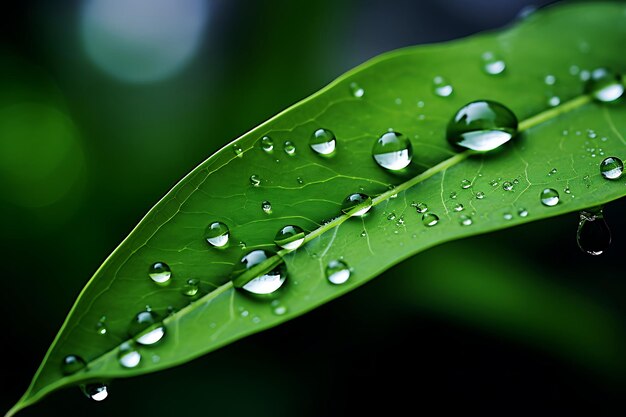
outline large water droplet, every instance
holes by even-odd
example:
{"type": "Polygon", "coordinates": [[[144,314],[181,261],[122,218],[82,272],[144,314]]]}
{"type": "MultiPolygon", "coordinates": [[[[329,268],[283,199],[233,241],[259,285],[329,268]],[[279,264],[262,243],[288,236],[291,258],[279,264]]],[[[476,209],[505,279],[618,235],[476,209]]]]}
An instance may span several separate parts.
{"type": "Polygon", "coordinates": [[[125,342],[120,345],[118,355],[118,360],[121,366],[125,368],[133,368],[139,365],[141,359],[141,355],[132,342],[125,342]]]}
{"type": "Polygon", "coordinates": [[[600,255],[610,246],[611,240],[611,233],[604,217],[602,207],[595,208],[581,211],[579,215],[579,224],[577,232],[577,243],[580,249],[584,252],[591,255],[600,255]]]}
{"type": "Polygon", "coordinates": [[[424,226],[430,227],[434,226],[439,223],[439,218],[436,214],[432,213],[424,213],[422,216],[422,222],[424,226]]]}
{"type": "Polygon", "coordinates": [[[497,75],[503,73],[506,68],[506,65],[504,61],[491,52],[485,52],[482,56],[484,63],[483,68],[486,73],[490,75],[497,75]]]}
{"type": "Polygon", "coordinates": [[[624,85],[622,84],[620,75],[612,72],[604,68],[598,68],[591,72],[590,78],[587,81],[585,87],[585,92],[592,95],[593,98],[601,102],[612,102],[620,98],[624,92],[624,85]]]}
{"type": "MultiPolygon", "coordinates": [[[[282,261],[270,271],[254,278],[241,287],[250,293],[262,295],[273,293],[281,287],[287,278],[285,265],[282,261]]],[[[241,262],[245,267],[248,270],[272,257],[274,254],[268,251],[260,250],[253,250],[242,258],[241,262]]]]}
{"type": "Polygon", "coordinates": [[[621,159],[614,157],[607,157],[601,162],[600,167],[601,174],[603,178],[613,180],[618,179],[622,176],[624,169],[624,165],[621,159]]]}
{"type": "Polygon", "coordinates": [[[387,132],[380,137],[374,144],[372,151],[373,159],[382,167],[391,170],[399,170],[405,168],[411,161],[413,154],[412,146],[410,140],[401,134],[396,132],[387,132]]]}
{"type": "Polygon", "coordinates": [[[348,196],[344,201],[342,205],[342,212],[351,216],[358,217],[365,215],[369,211],[372,206],[372,199],[368,195],[360,193],[355,193],[348,196]]]}
{"type": "Polygon", "coordinates": [[[260,141],[260,145],[263,150],[268,153],[273,151],[274,145],[274,143],[270,136],[263,136],[260,141]]]}
{"type": "Polygon", "coordinates": [[[540,200],[543,205],[548,206],[550,207],[555,206],[558,204],[560,199],[558,191],[554,189],[550,188],[546,188],[541,192],[540,196],[540,200]]]}
{"type": "Polygon", "coordinates": [[[97,401],[101,401],[105,400],[108,396],[108,389],[106,385],[101,383],[91,383],[93,384],[82,385],[81,388],[83,392],[86,396],[92,400],[97,401]]]}
{"type": "Polygon", "coordinates": [[[350,268],[348,266],[344,261],[340,260],[333,260],[328,263],[326,270],[326,275],[329,282],[337,285],[345,283],[349,278],[351,274],[350,268]]]}
{"type": "Polygon", "coordinates": [[[131,325],[129,333],[131,337],[135,337],[136,342],[142,345],[152,345],[160,341],[165,334],[165,328],[161,322],[160,318],[156,313],[151,310],[146,310],[137,314],[131,323],[131,325]]]}
{"type": "Polygon", "coordinates": [[[359,86],[356,82],[352,82],[351,84],[350,82],[350,90],[352,94],[355,98],[360,98],[364,96],[365,92],[365,90],[359,86]]]}
{"type": "Polygon", "coordinates": [[[479,151],[490,151],[509,141],[517,132],[518,122],[514,113],[502,104],[487,100],[482,100],[469,103],[458,110],[447,126],[447,140],[454,146],[479,151]]]}
{"type": "Polygon", "coordinates": [[[436,76],[433,80],[433,84],[434,92],[437,96],[446,97],[450,96],[453,92],[453,86],[444,78],[440,76],[436,76]]]}
{"type": "Polygon", "coordinates": [[[71,375],[85,368],[86,364],[83,358],[77,355],[70,354],[64,357],[62,361],[62,371],[63,375],[71,375]]]}
{"type": "Polygon", "coordinates": [[[280,229],[277,233],[275,237],[274,242],[279,246],[285,249],[290,250],[294,250],[300,247],[303,243],[305,238],[305,234],[303,229],[298,226],[293,225],[289,225],[280,229]]]}
{"type": "Polygon", "coordinates": [[[315,130],[309,141],[309,144],[312,150],[319,154],[324,155],[328,155],[332,154],[335,150],[336,144],[336,140],[335,136],[333,132],[327,129],[320,128],[320,129],[315,130]]]}
{"type": "Polygon", "coordinates": [[[209,224],[205,230],[204,238],[209,244],[215,247],[223,248],[228,244],[229,240],[229,229],[224,223],[220,222],[213,222],[209,224]]]}
{"type": "Polygon", "coordinates": [[[171,277],[171,271],[168,265],[162,262],[157,262],[150,266],[149,271],[149,277],[155,282],[159,284],[167,284],[171,277]]]}

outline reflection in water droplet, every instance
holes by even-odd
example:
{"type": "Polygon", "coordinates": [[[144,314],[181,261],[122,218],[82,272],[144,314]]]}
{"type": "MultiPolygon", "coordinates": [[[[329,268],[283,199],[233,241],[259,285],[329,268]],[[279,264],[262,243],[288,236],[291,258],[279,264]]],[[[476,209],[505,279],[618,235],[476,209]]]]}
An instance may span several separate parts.
{"type": "Polygon", "coordinates": [[[585,86],[585,92],[592,95],[593,98],[601,102],[613,102],[620,98],[624,92],[624,85],[622,84],[620,75],[612,72],[604,68],[599,68],[591,72],[590,76],[585,86]]]}
{"type": "Polygon", "coordinates": [[[237,157],[242,157],[243,153],[243,152],[242,148],[239,145],[235,144],[232,146],[233,150],[233,151],[237,157]]]}
{"type": "Polygon", "coordinates": [[[157,262],[150,266],[149,271],[149,277],[155,282],[159,284],[166,284],[170,279],[171,275],[171,271],[168,265],[162,262],[157,262]]]}
{"type": "Polygon", "coordinates": [[[129,332],[131,337],[135,337],[136,342],[143,345],[152,345],[159,342],[165,334],[165,329],[159,316],[154,312],[148,308],[144,311],[138,313],[132,322],[129,332]]]}
{"type": "Polygon", "coordinates": [[[340,260],[333,260],[328,263],[326,270],[326,275],[329,282],[337,285],[345,283],[349,279],[351,272],[348,266],[344,261],[340,260]]]}
{"type": "Polygon", "coordinates": [[[288,225],[280,229],[275,236],[274,242],[279,246],[284,249],[290,250],[294,250],[300,247],[303,243],[305,238],[305,234],[303,229],[298,226],[292,225],[288,225]]]}
{"type": "Polygon", "coordinates": [[[606,179],[613,180],[618,179],[622,176],[624,169],[624,165],[621,159],[614,157],[607,157],[601,162],[600,167],[601,175],[606,179]]]}
{"type": "Polygon", "coordinates": [[[440,76],[436,76],[433,80],[434,93],[440,97],[446,97],[450,96],[453,92],[453,88],[451,84],[444,78],[440,76]]]}
{"type": "Polygon", "coordinates": [[[261,138],[260,143],[261,149],[262,149],[266,152],[272,152],[274,147],[274,143],[270,136],[265,136],[261,138]]]}
{"type": "Polygon", "coordinates": [[[439,223],[439,218],[436,214],[432,213],[424,213],[422,216],[422,224],[425,226],[430,227],[434,226],[439,223]]]}
{"type": "Polygon", "coordinates": [[[285,141],[283,147],[284,152],[288,155],[291,156],[295,155],[296,151],[296,148],[294,144],[290,141],[285,141]]]}
{"type": "Polygon", "coordinates": [[[101,401],[105,400],[108,396],[108,390],[106,385],[101,383],[91,383],[93,384],[81,385],[81,389],[86,396],[92,400],[97,401],[101,401]]]}
{"type": "MultiPolygon", "coordinates": [[[[281,287],[285,281],[287,277],[285,264],[282,261],[270,271],[254,278],[241,287],[251,293],[261,295],[273,293],[281,287]]],[[[253,250],[242,258],[241,262],[245,267],[248,270],[274,256],[275,254],[269,251],[261,250],[253,250]]]]}
{"type": "Polygon", "coordinates": [[[412,146],[410,140],[401,134],[396,132],[387,132],[380,137],[374,144],[372,151],[372,155],[375,161],[382,167],[391,170],[399,170],[408,166],[411,161],[413,154],[412,146]]]}
{"type": "Polygon", "coordinates": [[[197,295],[199,290],[199,280],[195,279],[188,279],[182,290],[182,294],[189,297],[193,297],[197,295]]]}
{"type": "Polygon", "coordinates": [[[134,368],[139,365],[141,359],[141,355],[140,353],[131,342],[125,342],[120,345],[118,356],[118,360],[121,366],[125,368],[134,368]]]}
{"type": "Polygon", "coordinates": [[[487,74],[492,75],[497,75],[503,73],[506,68],[506,65],[504,61],[491,52],[485,52],[482,56],[484,62],[483,69],[487,74]]]}
{"type": "Polygon", "coordinates": [[[348,196],[344,201],[342,205],[342,212],[351,216],[355,217],[359,217],[365,215],[369,211],[372,206],[372,199],[365,194],[359,193],[355,193],[348,196]]]}
{"type": "Polygon", "coordinates": [[[328,155],[332,154],[335,150],[336,144],[336,139],[334,133],[330,130],[321,128],[314,131],[309,141],[309,145],[313,151],[321,155],[328,155]]]}
{"type": "Polygon", "coordinates": [[[64,357],[62,361],[62,365],[61,368],[63,375],[71,375],[85,368],[86,364],[83,358],[77,355],[70,354],[64,357]]]}
{"type": "Polygon", "coordinates": [[[467,215],[462,215],[459,217],[459,221],[462,226],[469,226],[473,224],[473,221],[471,217],[467,215]]]}
{"type": "Polygon", "coordinates": [[[260,186],[261,182],[261,180],[259,176],[255,174],[252,174],[250,177],[250,182],[252,186],[256,187],[260,186]]]}
{"type": "Polygon", "coordinates": [[[497,148],[511,139],[517,132],[518,122],[514,113],[502,104],[487,100],[481,100],[467,104],[458,110],[447,126],[447,138],[450,144],[457,148],[464,148],[479,151],[489,151],[497,148]]]}
{"type": "Polygon", "coordinates": [[[546,188],[541,192],[540,196],[540,200],[543,205],[551,207],[556,206],[559,202],[560,196],[559,198],[559,193],[555,190],[551,188],[546,188]]]}
{"type": "Polygon", "coordinates": [[[606,251],[610,245],[611,241],[611,233],[603,214],[603,207],[595,208],[581,211],[579,215],[579,223],[577,233],[577,243],[580,249],[584,252],[591,255],[599,255],[606,251]]]}
{"type": "Polygon", "coordinates": [[[229,240],[229,229],[224,223],[220,222],[213,222],[209,224],[205,230],[204,237],[207,242],[212,246],[222,248],[228,244],[229,240]]]}
{"type": "Polygon", "coordinates": [[[365,90],[359,86],[356,82],[351,82],[350,85],[350,90],[352,94],[355,98],[360,98],[364,96],[365,90]]]}

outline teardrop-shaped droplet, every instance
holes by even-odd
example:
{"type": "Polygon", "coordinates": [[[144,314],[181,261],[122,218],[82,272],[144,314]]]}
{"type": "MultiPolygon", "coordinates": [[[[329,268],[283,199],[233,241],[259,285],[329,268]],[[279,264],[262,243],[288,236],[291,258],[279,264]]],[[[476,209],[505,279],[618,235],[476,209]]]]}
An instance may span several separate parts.
{"type": "Polygon", "coordinates": [[[391,170],[399,170],[408,166],[411,161],[413,154],[412,146],[410,140],[401,134],[396,132],[388,132],[379,137],[374,144],[372,151],[372,155],[375,161],[382,167],[391,170]]]}
{"type": "Polygon", "coordinates": [[[619,74],[612,72],[605,68],[598,68],[591,72],[590,76],[585,85],[585,92],[591,95],[595,100],[602,102],[613,102],[620,98],[624,92],[624,85],[623,85],[619,74]]]}
{"type": "Polygon", "coordinates": [[[152,345],[161,341],[165,334],[165,328],[162,323],[160,317],[153,310],[146,310],[137,314],[131,323],[129,331],[129,335],[135,338],[136,342],[142,345],[152,345]]]}
{"type": "Polygon", "coordinates": [[[195,279],[188,279],[184,286],[182,290],[182,294],[189,297],[193,297],[197,295],[199,290],[199,280],[195,279]]]}
{"type": "Polygon", "coordinates": [[[342,205],[342,212],[351,216],[355,217],[359,217],[365,215],[369,211],[372,206],[372,199],[368,195],[361,193],[355,193],[348,196],[344,201],[342,205]]]}
{"type": "Polygon", "coordinates": [[[125,368],[134,368],[139,365],[141,359],[141,355],[140,353],[132,342],[125,342],[120,345],[118,353],[118,360],[121,366],[125,368]]]}
{"type": "Polygon", "coordinates": [[[266,200],[262,202],[261,207],[264,213],[265,212],[267,214],[271,214],[272,212],[272,206],[270,202],[266,200]]]}
{"type": "Polygon", "coordinates": [[[336,144],[336,140],[335,136],[333,132],[327,129],[320,128],[320,129],[315,130],[310,139],[309,144],[312,150],[319,154],[324,155],[328,155],[332,154],[335,150],[336,144]]]}
{"type": "Polygon", "coordinates": [[[422,216],[422,222],[424,226],[430,227],[434,226],[439,223],[439,218],[436,214],[432,213],[424,213],[422,216]]]}
{"type": "Polygon", "coordinates": [[[541,192],[540,196],[540,200],[542,204],[549,207],[556,206],[559,202],[560,199],[558,191],[554,189],[550,188],[546,188],[541,192]]]}
{"type": "Polygon", "coordinates": [[[205,230],[204,237],[207,242],[212,246],[220,248],[224,248],[228,244],[229,240],[229,229],[224,223],[220,222],[213,222],[209,224],[205,230]]]}
{"type": "Polygon", "coordinates": [[[498,75],[503,73],[506,68],[505,62],[500,58],[491,52],[485,52],[482,56],[484,62],[483,66],[483,70],[490,75],[498,75]]]}
{"type": "Polygon", "coordinates": [[[70,354],[64,357],[62,363],[62,371],[63,375],[71,375],[85,368],[86,364],[83,358],[77,355],[70,354]]]}
{"type": "Polygon", "coordinates": [[[602,207],[581,211],[579,215],[579,223],[577,233],[577,243],[580,249],[584,252],[591,255],[599,255],[606,251],[610,245],[611,241],[611,233],[607,223],[604,217],[602,207]]]}
{"type": "Polygon", "coordinates": [[[283,145],[283,149],[286,154],[290,156],[291,156],[295,155],[296,151],[296,147],[293,142],[289,141],[285,141],[283,145]]]}
{"type": "Polygon", "coordinates": [[[351,82],[350,85],[350,90],[352,94],[355,98],[362,98],[366,91],[355,82],[351,82]]]}
{"type": "Polygon", "coordinates": [[[171,271],[168,265],[162,262],[157,262],[150,266],[149,273],[149,277],[155,282],[159,284],[167,284],[171,277],[171,271]]]}
{"type": "Polygon", "coordinates": [[[290,250],[294,250],[300,247],[303,243],[305,238],[305,234],[302,228],[298,226],[293,225],[289,225],[280,229],[277,233],[275,237],[274,242],[279,246],[285,249],[290,250]]]}
{"type": "Polygon", "coordinates": [[[614,157],[607,157],[601,162],[600,167],[601,175],[606,179],[613,180],[618,179],[622,176],[624,169],[624,165],[621,159],[614,157]]]}
{"type": "Polygon", "coordinates": [[[433,86],[434,92],[437,96],[442,97],[446,97],[450,96],[453,92],[453,87],[445,78],[440,76],[436,76],[433,80],[433,86]]]}
{"type": "Polygon", "coordinates": [[[101,383],[91,383],[93,384],[81,385],[81,389],[86,396],[92,400],[97,402],[105,400],[108,396],[108,389],[106,385],[101,383]]]}
{"type": "Polygon", "coordinates": [[[484,152],[495,149],[507,142],[517,133],[518,122],[514,113],[502,104],[487,100],[481,100],[467,104],[458,110],[447,126],[447,139],[452,146],[484,152]]]}
{"type": "Polygon", "coordinates": [[[326,277],[330,283],[338,285],[347,282],[350,277],[351,273],[350,269],[344,261],[340,260],[333,260],[328,263],[326,270],[326,277]]]}
{"type": "MultiPolygon", "coordinates": [[[[287,277],[285,264],[282,261],[270,271],[263,274],[252,279],[242,286],[243,289],[251,293],[261,295],[273,293],[281,287],[285,281],[287,277]]],[[[261,250],[253,250],[242,258],[241,262],[247,271],[248,270],[265,261],[275,255],[275,254],[269,251],[261,250]]]]}

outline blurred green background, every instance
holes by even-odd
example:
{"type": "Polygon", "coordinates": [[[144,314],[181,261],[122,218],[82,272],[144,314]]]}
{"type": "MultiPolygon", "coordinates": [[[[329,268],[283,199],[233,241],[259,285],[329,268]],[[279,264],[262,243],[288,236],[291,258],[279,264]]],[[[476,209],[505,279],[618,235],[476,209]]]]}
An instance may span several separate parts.
{"type": "MultiPolygon", "coordinates": [[[[340,74],[379,53],[404,46],[448,40],[509,24],[532,5],[548,2],[472,0],[391,1],[321,0],[317,2],[220,0],[110,0],[30,1],[5,9],[0,18],[0,206],[4,282],[0,306],[4,319],[1,370],[0,409],[7,410],[23,393],[78,293],[99,265],[157,200],[188,171],[223,145],[288,106],[318,90],[340,74]]],[[[176,369],[112,383],[109,398],[102,403],[89,402],[77,389],[63,391],[24,411],[23,416],[190,415],[194,413],[228,416],[340,416],[367,412],[441,414],[517,415],[549,409],[557,415],[605,415],[622,408],[626,376],[626,338],[622,254],[626,246],[623,201],[606,207],[606,216],[613,231],[614,245],[601,257],[586,256],[575,246],[576,214],[444,245],[400,264],[357,291],[278,328],[248,338],[176,369]]]]}

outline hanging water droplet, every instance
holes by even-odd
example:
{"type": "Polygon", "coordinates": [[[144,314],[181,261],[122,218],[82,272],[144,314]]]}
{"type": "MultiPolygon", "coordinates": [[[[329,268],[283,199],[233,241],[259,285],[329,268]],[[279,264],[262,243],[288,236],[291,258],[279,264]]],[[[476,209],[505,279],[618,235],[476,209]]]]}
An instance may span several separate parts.
{"type": "Polygon", "coordinates": [[[168,265],[162,262],[157,262],[150,266],[149,271],[149,277],[155,282],[159,284],[167,284],[171,277],[171,271],[168,265]]]}
{"type": "Polygon", "coordinates": [[[503,218],[506,220],[510,220],[514,217],[513,216],[512,214],[507,212],[503,214],[503,218]]]}
{"type": "Polygon", "coordinates": [[[624,170],[624,165],[621,159],[614,157],[607,157],[601,162],[600,167],[600,171],[603,178],[611,180],[619,179],[622,175],[624,170]]]}
{"type": "Polygon", "coordinates": [[[220,248],[224,248],[228,244],[229,240],[229,229],[224,223],[220,222],[213,222],[209,224],[205,230],[204,239],[212,246],[220,248]]]}
{"type": "Polygon", "coordinates": [[[328,155],[332,154],[335,150],[336,144],[336,140],[335,136],[333,132],[327,129],[320,128],[320,129],[315,130],[309,141],[309,144],[312,150],[319,154],[324,155],[328,155]]]}
{"type": "Polygon", "coordinates": [[[545,76],[544,81],[546,85],[554,85],[556,82],[556,77],[553,75],[550,74],[545,76]]]}
{"type": "Polygon", "coordinates": [[[242,157],[243,153],[243,150],[239,145],[235,144],[232,147],[234,154],[238,157],[242,157]]]}
{"type": "Polygon", "coordinates": [[[585,86],[585,92],[592,95],[593,98],[601,102],[613,102],[620,98],[624,92],[624,86],[621,81],[621,77],[619,74],[612,72],[605,68],[598,68],[591,72],[590,76],[585,86]]]}
{"type": "Polygon", "coordinates": [[[256,174],[252,174],[249,179],[252,186],[256,187],[260,186],[261,182],[261,181],[260,177],[256,174]]]}
{"type": "Polygon", "coordinates": [[[464,210],[464,205],[459,203],[454,206],[454,211],[459,212],[464,210]]]}
{"type": "Polygon", "coordinates": [[[478,191],[480,192],[477,192],[475,196],[477,200],[478,199],[484,199],[485,197],[485,196],[484,192],[478,191]]]}
{"type": "Polygon", "coordinates": [[[372,151],[372,155],[375,161],[382,167],[391,170],[399,170],[408,166],[411,161],[413,154],[412,146],[410,140],[401,134],[393,131],[384,134],[375,142],[372,151]]]}
{"type": "Polygon", "coordinates": [[[182,290],[182,294],[189,297],[193,297],[197,295],[199,290],[199,280],[195,279],[188,279],[182,290]]]}
{"type": "Polygon", "coordinates": [[[365,90],[359,86],[356,82],[351,82],[350,85],[350,90],[352,95],[356,98],[361,98],[364,96],[365,90]]]}
{"type": "Polygon", "coordinates": [[[439,218],[436,214],[432,213],[424,213],[422,216],[422,224],[425,226],[430,227],[434,226],[439,223],[439,218]]]}
{"type": "Polygon", "coordinates": [[[140,364],[141,358],[141,354],[131,342],[125,342],[120,345],[118,355],[118,360],[121,366],[125,368],[134,368],[140,364]]]}
{"type": "Polygon", "coordinates": [[[290,250],[294,250],[300,247],[303,243],[305,238],[305,234],[303,229],[298,226],[293,225],[289,225],[280,229],[277,233],[274,240],[275,244],[285,249],[290,250]]]}
{"type": "Polygon", "coordinates": [[[491,52],[485,52],[482,56],[484,63],[483,68],[486,73],[490,75],[497,75],[503,73],[506,68],[506,65],[504,61],[491,52]]]}
{"type": "Polygon", "coordinates": [[[149,308],[137,314],[131,323],[129,333],[131,337],[135,337],[136,342],[142,345],[152,345],[160,341],[165,334],[165,328],[161,322],[159,315],[158,315],[150,309],[149,308]]]}
{"type": "Polygon", "coordinates": [[[281,304],[280,300],[273,300],[271,303],[272,310],[273,314],[278,315],[276,316],[281,316],[287,313],[288,310],[287,307],[281,304]]]}
{"type": "Polygon", "coordinates": [[[469,226],[473,224],[473,220],[472,220],[471,216],[466,215],[462,215],[459,217],[459,221],[462,226],[469,226]]]}
{"type": "Polygon", "coordinates": [[[559,193],[555,190],[551,188],[546,188],[541,192],[540,196],[540,200],[542,204],[549,207],[556,206],[559,202],[559,193]]]}
{"type": "Polygon", "coordinates": [[[528,211],[524,208],[520,208],[518,211],[518,215],[523,218],[528,216],[528,211]]]}
{"type": "Polygon", "coordinates": [[[81,385],[81,389],[86,396],[92,400],[97,402],[105,400],[108,396],[108,389],[106,385],[101,383],[91,383],[93,384],[81,385]]]}
{"type": "Polygon", "coordinates": [[[434,93],[438,96],[442,97],[446,97],[450,96],[453,92],[453,88],[451,84],[444,78],[440,76],[436,76],[433,80],[434,93]]]}
{"type": "Polygon", "coordinates": [[[559,105],[561,101],[559,97],[557,96],[551,96],[548,100],[548,105],[552,107],[554,107],[559,105]]]}
{"type": "Polygon", "coordinates": [[[296,151],[296,148],[294,144],[290,141],[285,141],[283,145],[283,149],[286,154],[290,156],[291,156],[295,155],[296,151]]]}
{"type": "MultiPolygon", "coordinates": [[[[263,273],[244,284],[242,288],[250,293],[260,295],[270,294],[281,288],[287,277],[285,265],[281,258],[277,258],[279,263],[273,269],[268,272],[263,273]]],[[[249,270],[276,255],[270,251],[260,250],[253,250],[244,256],[241,260],[241,264],[245,265],[245,270],[249,270]]]]}
{"type": "Polygon", "coordinates": [[[348,266],[344,261],[340,260],[333,260],[328,263],[326,270],[326,275],[329,282],[337,285],[345,283],[349,279],[351,272],[348,266]]]}
{"type": "Polygon", "coordinates": [[[348,196],[344,201],[342,205],[342,212],[351,216],[355,217],[359,217],[365,215],[369,211],[372,206],[372,199],[368,195],[360,193],[355,193],[348,196]]]}
{"type": "Polygon", "coordinates": [[[64,376],[71,375],[85,368],[86,367],[86,363],[83,358],[77,355],[70,354],[64,357],[62,361],[62,365],[61,370],[64,376]]]}
{"type": "Polygon", "coordinates": [[[461,182],[461,188],[464,189],[468,189],[472,186],[472,182],[471,181],[467,179],[463,179],[461,182]]]}
{"type": "Polygon", "coordinates": [[[508,191],[512,191],[514,187],[513,183],[509,181],[505,181],[502,186],[503,190],[508,191]]]}
{"type": "Polygon", "coordinates": [[[577,243],[580,249],[584,252],[591,255],[600,255],[610,246],[611,240],[611,233],[603,214],[603,207],[597,207],[595,208],[581,211],[579,215],[579,223],[577,233],[577,243]]]}
{"type": "Polygon", "coordinates": [[[458,148],[464,148],[483,152],[495,149],[507,142],[517,133],[518,122],[514,113],[502,104],[487,100],[481,100],[467,104],[458,110],[447,126],[447,138],[450,144],[458,148]]]}

